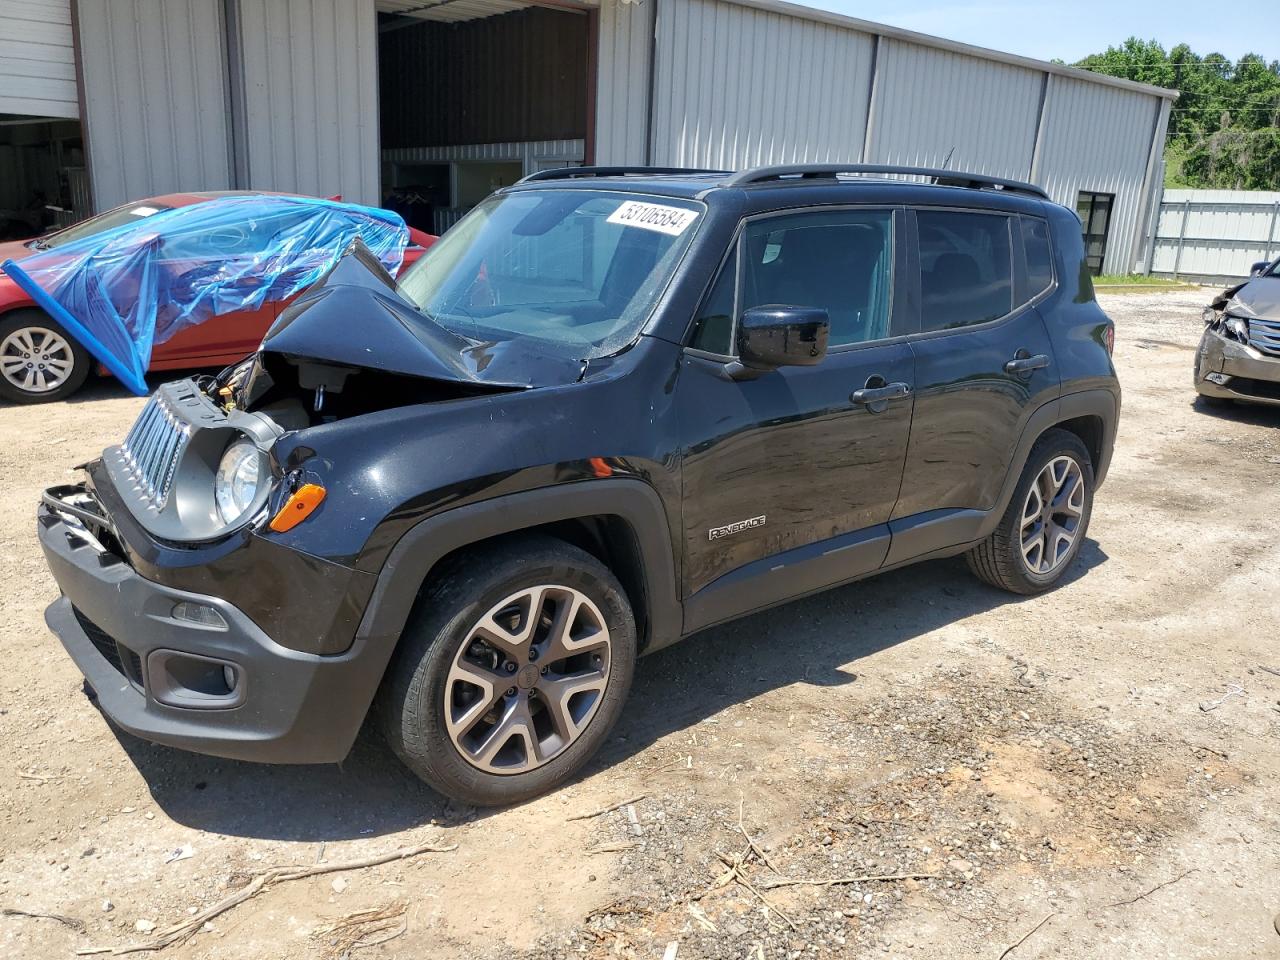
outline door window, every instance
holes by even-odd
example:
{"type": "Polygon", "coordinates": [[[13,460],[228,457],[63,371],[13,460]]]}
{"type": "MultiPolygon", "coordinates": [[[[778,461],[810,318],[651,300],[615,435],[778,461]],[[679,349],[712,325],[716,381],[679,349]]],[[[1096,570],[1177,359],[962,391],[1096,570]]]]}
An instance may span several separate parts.
{"type": "MultiPolygon", "coordinates": [[[[830,322],[829,345],[833,347],[882,339],[890,335],[894,240],[892,210],[849,211],[840,210],[769,217],[749,223],[743,233],[738,253],[743,260],[738,301],[739,310],[768,305],[815,307],[827,310],[830,322]]],[[[719,354],[732,354],[735,258],[730,257],[705,300],[697,318],[691,346],[719,354]]]]}
{"type": "Polygon", "coordinates": [[[1087,264],[1091,274],[1097,276],[1101,274],[1105,258],[1110,219],[1116,195],[1083,190],[1078,194],[1077,212],[1082,224],[1087,264]]]}
{"type": "Polygon", "coordinates": [[[1010,217],[1000,214],[920,210],[917,214],[920,255],[922,309],[922,330],[926,332],[989,322],[1009,314],[1013,307],[1013,272],[1010,235],[1010,217]]]}

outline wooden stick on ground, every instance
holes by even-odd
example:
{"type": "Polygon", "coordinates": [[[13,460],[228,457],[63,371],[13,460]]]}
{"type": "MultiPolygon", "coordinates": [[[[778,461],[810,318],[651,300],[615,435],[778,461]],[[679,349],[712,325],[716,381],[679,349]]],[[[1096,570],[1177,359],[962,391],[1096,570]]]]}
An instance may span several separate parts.
{"type": "Polygon", "coordinates": [[[458,845],[442,846],[422,844],[403,848],[388,853],[354,860],[303,866],[291,866],[275,868],[254,878],[244,887],[215,904],[179,923],[158,932],[152,939],[116,947],[95,947],[76,951],[78,955],[108,954],[117,955],[141,952],[154,952],[190,939],[205,923],[252,898],[273,884],[336,872],[368,868],[397,860],[410,858],[425,853],[441,853],[456,850],[458,845]]]}
{"type": "Polygon", "coordinates": [[[1109,907],[1115,907],[1129,905],[1137,902],[1146,898],[1152,894],[1183,879],[1192,873],[1196,872],[1196,868],[1192,868],[1171,879],[1158,884],[1146,891],[1130,899],[1114,902],[1107,905],[1109,907]]]}
{"type": "Polygon", "coordinates": [[[927,874],[909,874],[875,875],[851,876],[826,879],[797,879],[781,877],[774,879],[767,879],[761,883],[765,889],[771,889],[799,885],[828,887],[838,885],[852,884],[870,882],[888,882],[917,879],[948,879],[945,875],[927,874]]]}
{"type": "Polygon", "coordinates": [[[633,804],[645,799],[646,795],[642,794],[635,797],[586,813],[576,814],[566,818],[566,822],[589,819],[609,813],[621,808],[629,804],[633,804]]]}
{"type": "Polygon", "coordinates": [[[86,926],[84,922],[75,918],[59,914],[25,911],[18,908],[0,908],[0,915],[7,916],[54,920],[82,934],[86,932],[86,926]]]}
{"type": "Polygon", "coordinates": [[[1055,912],[1048,915],[1016,942],[1005,949],[1000,955],[998,960],[1004,960],[1011,953],[1025,942],[1056,915],[1055,912]]]}

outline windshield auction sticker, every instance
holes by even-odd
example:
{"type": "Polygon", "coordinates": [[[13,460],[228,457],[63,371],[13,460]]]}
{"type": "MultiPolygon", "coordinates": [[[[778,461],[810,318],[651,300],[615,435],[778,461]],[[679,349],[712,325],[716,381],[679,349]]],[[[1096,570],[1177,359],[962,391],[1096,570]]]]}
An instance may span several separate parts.
{"type": "Polygon", "coordinates": [[[674,236],[682,234],[697,218],[697,212],[678,207],[634,201],[625,201],[607,218],[606,222],[655,231],[674,236]]]}

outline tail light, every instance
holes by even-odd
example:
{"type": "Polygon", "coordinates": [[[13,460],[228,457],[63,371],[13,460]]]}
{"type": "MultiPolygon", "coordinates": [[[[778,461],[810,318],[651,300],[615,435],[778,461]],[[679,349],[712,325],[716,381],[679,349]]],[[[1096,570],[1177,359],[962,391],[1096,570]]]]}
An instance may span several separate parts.
{"type": "Polygon", "coordinates": [[[1115,328],[1113,323],[1109,323],[1105,328],[1104,333],[1104,341],[1105,347],[1109,355],[1113,355],[1114,350],[1115,332],[1115,328]]]}

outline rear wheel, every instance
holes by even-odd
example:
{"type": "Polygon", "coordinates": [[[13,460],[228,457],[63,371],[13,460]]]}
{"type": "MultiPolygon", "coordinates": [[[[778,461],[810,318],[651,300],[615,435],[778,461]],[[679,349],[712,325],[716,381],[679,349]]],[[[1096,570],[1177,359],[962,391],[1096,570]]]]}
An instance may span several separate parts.
{"type": "Polygon", "coordinates": [[[606,567],[585,551],[549,537],[526,537],[479,549],[428,586],[412,615],[379,696],[378,713],[387,741],[409,768],[442,794],[482,807],[519,802],[554,788],[571,776],[594,754],[619,716],[631,682],[637,652],[633,615],[621,586],[606,567]]]}
{"type": "Polygon", "coordinates": [[[972,571],[985,582],[1015,593],[1030,595],[1048,590],[1058,582],[1079,553],[1086,534],[1091,511],[1094,480],[1091,459],[1082,441],[1075,435],[1059,428],[1047,431],[1034,445],[1011,501],[994,533],[965,556],[972,571]]]}
{"type": "Polygon", "coordinates": [[[91,362],[88,352],[69,335],[63,327],[42,311],[34,308],[14,311],[0,318],[0,396],[13,402],[31,404],[60,400],[74,392],[83,384],[89,373],[91,362]]]}

